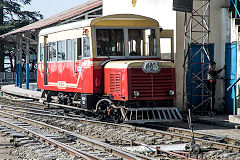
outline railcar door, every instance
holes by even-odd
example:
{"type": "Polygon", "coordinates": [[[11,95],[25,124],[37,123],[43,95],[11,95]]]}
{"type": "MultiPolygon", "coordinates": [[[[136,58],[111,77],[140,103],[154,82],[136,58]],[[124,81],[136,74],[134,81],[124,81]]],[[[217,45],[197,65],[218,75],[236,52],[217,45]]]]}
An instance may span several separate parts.
{"type": "Polygon", "coordinates": [[[76,46],[76,39],[74,38],[72,39],[67,39],[66,42],[66,51],[65,62],[63,66],[62,65],[63,69],[62,77],[64,77],[64,79],[62,79],[63,83],[66,83],[66,86],[71,93],[71,89],[73,89],[77,87],[77,82],[76,73],[74,68],[75,64],[76,46]]]}
{"type": "Polygon", "coordinates": [[[57,46],[58,54],[57,52],[58,61],[57,65],[58,65],[58,89],[62,90],[66,90],[69,92],[74,92],[74,89],[76,89],[78,85],[78,79],[76,59],[76,53],[77,49],[76,48],[77,40],[75,39],[68,39],[66,40],[57,42],[57,46]]]}
{"type": "Polygon", "coordinates": [[[54,86],[54,85],[56,82],[57,78],[57,74],[58,70],[57,65],[56,48],[56,42],[49,42],[47,45],[47,52],[48,56],[47,63],[47,82],[49,86],[54,86]]]}
{"type": "Polygon", "coordinates": [[[66,61],[66,41],[64,40],[62,40],[57,42],[57,58],[58,64],[57,62],[58,73],[58,77],[57,81],[58,85],[58,89],[65,89],[66,87],[66,75],[64,75],[64,69],[66,61]]]}

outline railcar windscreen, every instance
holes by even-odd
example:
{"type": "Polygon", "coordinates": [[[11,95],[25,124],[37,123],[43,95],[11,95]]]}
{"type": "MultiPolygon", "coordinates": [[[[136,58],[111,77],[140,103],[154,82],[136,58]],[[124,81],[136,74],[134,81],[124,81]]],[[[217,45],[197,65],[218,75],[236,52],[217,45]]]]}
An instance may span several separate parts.
{"type": "Polygon", "coordinates": [[[156,38],[156,29],[132,29],[128,28],[130,29],[96,29],[96,44],[97,56],[157,56],[157,43],[158,45],[156,38]],[[125,42],[129,42],[127,43],[128,47],[128,53],[123,52],[126,48],[124,41],[125,42]],[[123,36],[126,35],[128,36],[123,36]]]}
{"type": "Polygon", "coordinates": [[[129,29],[128,32],[128,37],[129,55],[132,56],[157,56],[157,45],[155,33],[155,29],[129,29]]]}
{"type": "Polygon", "coordinates": [[[97,55],[100,56],[124,56],[124,40],[123,29],[97,29],[96,32],[97,50],[97,55]]]}

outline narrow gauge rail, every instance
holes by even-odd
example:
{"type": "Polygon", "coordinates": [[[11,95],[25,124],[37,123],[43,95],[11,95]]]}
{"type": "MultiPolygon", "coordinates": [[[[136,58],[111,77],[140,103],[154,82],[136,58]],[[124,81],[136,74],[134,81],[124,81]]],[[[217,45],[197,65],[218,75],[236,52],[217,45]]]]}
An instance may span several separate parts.
{"type": "Polygon", "coordinates": [[[22,124],[26,125],[26,124],[19,122],[13,121],[15,122],[10,122],[10,119],[2,119],[1,117],[0,122],[1,124],[5,124],[4,125],[17,130],[19,131],[26,132],[24,133],[28,132],[29,135],[35,135],[33,136],[37,137],[44,142],[46,142],[58,147],[58,148],[63,149],[69,153],[70,155],[79,157],[83,158],[87,160],[95,159],[99,159],[97,157],[80,151],[75,151],[77,150],[73,148],[60,142],[53,139],[45,136],[33,131],[32,130],[22,126],[22,124]]]}
{"type": "Polygon", "coordinates": [[[34,107],[37,108],[44,109],[52,107],[53,108],[55,107],[56,108],[69,109],[79,111],[87,111],[87,112],[89,111],[85,109],[72,106],[60,104],[54,103],[50,103],[44,102],[44,105],[43,103],[31,102],[27,101],[23,101],[16,99],[12,99],[8,97],[1,97],[0,95],[0,102],[11,105],[12,104],[16,105],[17,104],[22,107],[30,107],[30,105],[33,109],[34,107]]]}
{"type": "MultiPolygon", "coordinates": [[[[87,120],[82,118],[70,117],[55,115],[45,114],[33,112],[26,112],[24,108],[20,109],[24,111],[9,110],[7,111],[17,113],[15,112],[34,115],[47,116],[54,117],[59,119],[72,120],[78,121],[82,123],[89,124],[95,124],[103,126],[110,125],[108,126],[113,126],[113,125],[124,130],[128,131],[132,130],[144,132],[149,135],[153,135],[161,137],[163,137],[175,140],[179,140],[185,142],[190,142],[192,138],[189,130],[185,129],[175,128],[171,127],[168,132],[140,127],[138,127],[130,125],[115,124],[111,123],[103,122],[91,120],[87,120]]],[[[225,150],[231,150],[235,152],[239,152],[240,151],[239,140],[237,139],[228,138],[224,138],[224,143],[220,142],[217,142],[213,140],[207,140],[204,138],[209,137],[217,138],[217,136],[216,136],[195,132],[195,142],[209,147],[225,150]]],[[[2,106],[1,110],[8,106],[2,106]]]]}
{"type": "MultiPolygon", "coordinates": [[[[198,132],[194,131],[194,137],[198,138],[207,139],[212,139],[216,141],[220,141],[226,143],[226,144],[230,144],[238,146],[240,146],[240,141],[239,139],[235,139],[227,137],[223,137],[215,136],[211,135],[198,132]]],[[[168,130],[168,132],[178,134],[191,136],[192,135],[191,130],[187,129],[173,127],[169,127],[168,130]]]]}
{"type": "MultiPolygon", "coordinates": [[[[19,109],[18,108],[18,111],[11,109],[4,109],[5,107],[7,108],[11,108],[13,107],[2,106],[1,110],[14,113],[22,114],[26,114],[26,113],[31,115],[36,114],[34,115],[45,116],[50,116],[56,118],[65,119],[69,119],[80,120],[77,118],[63,116],[44,114],[36,112],[32,112],[20,111],[19,110],[26,110],[28,109],[19,109]]],[[[157,158],[161,157],[161,154],[159,153],[170,155],[171,158],[174,157],[174,159],[182,159],[182,158],[190,160],[195,160],[195,159],[187,157],[187,156],[172,152],[165,151],[160,149],[158,149],[158,151],[161,152],[156,154],[157,158]]],[[[141,142],[134,141],[126,139],[121,139],[125,142],[130,142],[128,143],[135,146],[138,145],[148,146],[148,145],[141,142]]],[[[114,124],[103,122],[93,121],[87,120],[83,122],[85,122],[89,124],[92,123],[97,123],[105,126],[108,125],[114,125],[114,124]]],[[[131,130],[135,128],[136,127],[130,126],[125,126],[124,128],[124,125],[116,125],[119,126],[124,130],[127,130],[125,129],[131,130]]],[[[150,157],[140,156],[138,155],[140,154],[135,154],[142,159],[151,159],[150,157]]],[[[0,114],[1,116],[1,112],[0,110],[0,114]]],[[[156,158],[155,156],[154,159],[156,158]]],[[[83,120],[82,118],[81,120],[83,120]]],[[[152,146],[151,148],[153,148],[152,146]]]]}
{"type": "MultiPolygon", "coordinates": [[[[92,146],[101,150],[109,152],[109,153],[122,158],[131,160],[146,159],[150,159],[152,158],[146,156],[134,153],[127,152],[108,144],[94,140],[84,136],[65,130],[45,123],[37,121],[17,115],[12,114],[2,111],[0,111],[0,115],[5,117],[17,119],[20,121],[30,124],[36,125],[40,127],[48,128],[58,133],[65,133],[65,134],[73,136],[77,138],[77,142],[79,142],[87,145],[92,146]]],[[[71,155],[78,156],[85,159],[102,159],[98,157],[91,154],[89,154],[83,151],[81,151],[70,146],[52,139],[33,131],[21,126],[22,125],[17,125],[13,123],[9,123],[9,122],[2,119],[0,119],[0,123],[1,123],[12,128],[15,128],[16,130],[20,130],[24,132],[28,132],[31,135],[33,135],[44,141],[45,141],[68,151],[71,155]]]]}

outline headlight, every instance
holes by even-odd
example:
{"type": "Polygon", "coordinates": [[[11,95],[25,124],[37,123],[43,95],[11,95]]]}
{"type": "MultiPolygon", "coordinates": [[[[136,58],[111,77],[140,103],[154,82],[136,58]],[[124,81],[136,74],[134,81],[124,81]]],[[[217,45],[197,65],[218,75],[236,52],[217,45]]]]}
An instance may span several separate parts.
{"type": "Polygon", "coordinates": [[[170,90],[169,93],[169,95],[173,96],[175,94],[174,90],[170,90]]]}
{"type": "Polygon", "coordinates": [[[135,97],[135,98],[139,96],[141,94],[137,91],[134,91],[133,93],[135,97]]]}

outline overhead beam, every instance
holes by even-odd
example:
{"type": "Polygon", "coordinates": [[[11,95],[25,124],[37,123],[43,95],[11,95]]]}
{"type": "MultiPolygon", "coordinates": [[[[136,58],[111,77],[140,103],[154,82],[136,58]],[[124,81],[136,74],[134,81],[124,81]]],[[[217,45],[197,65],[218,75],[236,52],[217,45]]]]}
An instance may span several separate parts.
{"type": "MultiPolygon", "coordinates": [[[[63,22],[62,24],[65,24],[76,20],[77,19],[82,18],[80,17],[85,17],[87,14],[87,16],[93,18],[91,17],[96,16],[94,15],[89,15],[92,13],[99,11],[103,9],[102,5],[101,7],[99,7],[90,11],[87,12],[74,17],[70,19],[63,22]]],[[[102,15],[95,15],[98,16],[96,17],[102,16],[102,15]]]]}

